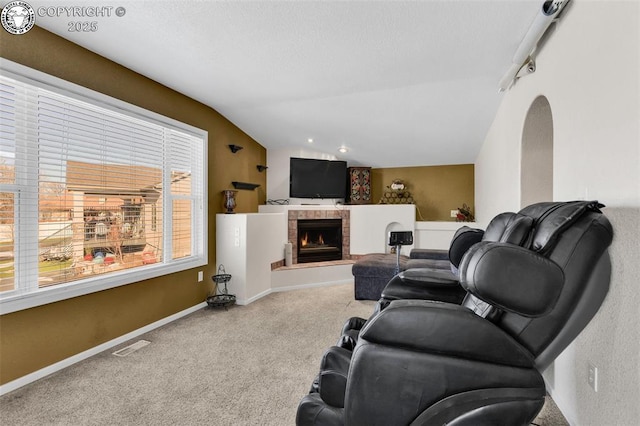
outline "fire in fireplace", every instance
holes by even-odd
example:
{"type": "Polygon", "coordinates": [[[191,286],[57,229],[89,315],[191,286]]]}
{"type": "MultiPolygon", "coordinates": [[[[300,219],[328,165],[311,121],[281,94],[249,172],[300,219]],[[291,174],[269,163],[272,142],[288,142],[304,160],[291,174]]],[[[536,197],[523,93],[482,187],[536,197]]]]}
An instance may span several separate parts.
{"type": "Polygon", "coordinates": [[[326,247],[322,234],[320,233],[317,234],[317,241],[312,241],[309,236],[309,233],[305,231],[304,236],[301,237],[300,242],[301,248],[317,248],[326,247]]]}
{"type": "Polygon", "coordinates": [[[342,223],[341,219],[298,219],[298,244],[297,255],[298,263],[304,263],[337,260],[342,259],[342,223]]]}

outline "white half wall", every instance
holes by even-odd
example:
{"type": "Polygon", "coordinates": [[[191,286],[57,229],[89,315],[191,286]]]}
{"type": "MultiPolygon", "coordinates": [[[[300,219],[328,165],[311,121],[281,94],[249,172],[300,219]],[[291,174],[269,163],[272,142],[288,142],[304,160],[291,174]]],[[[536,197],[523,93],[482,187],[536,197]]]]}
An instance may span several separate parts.
{"type": "Polygon", "coordinates": [[[476,222],[444,222],[422,221],[415,224],[414,243],[416,248],[425,249],[433,249],[448,250],[455,232],[461,227],[466,226],[473,228],[477,227],[476,222]]]}
{"type": "Polygon", "coordinates": [[[640,3],[636,1],[588,1],[574,0],[569,5],[550,37],[536,56],[537,68],[535,73],[522,78],[506,93],[475,163],[476,220],[485,226],[493,216],[503,211],[517,211],[520,207],[520,146],[526,113],[534,100],[542,94],[549,100],[553,119],[553,200],[596,199],[608,206],[604,211],[613,224],[615,235],[611,250],[613,270],[610,291],[601,309],[589,325],[545,373],[548,388],[556,403],[572,425],[636,425],[640,416],[640,309],[639,272],[640,246],[640,123],[640,3]],[[597,393],[587,385],[588,362],[599,368],[599,388],[597,393]]]}
{"type": "MultiPolygon", "coordinates": [[[[401,205],[390,205],[372,204],[370,205],[346,205],[337,207],[325,205],[321,206],[307,205],[265,205],[259,206],[259,213],[267,213],[286,212],[290,210],[319,210],[346,209],[350,211],[350,255],[360,255],[372,253],[387,253],[391,250],[388,244],[388,234],[389,230],[398,231],[415,231],[415,206],[407,204],[401,205]]],[[[411,249],[417,245],[404,246],[401,253],[408,255],[411,249]]],[[[424,222],[430,224],[436,222],[424,222]]]]}
{"type": "MultiPolygon", "coordinates": [[[[259,205],[259,213],[245,214],[216,214],[216,265],[224,264],[226,273],[232,274],[232,278],[228,285],[229,292],[236,295],[238,304],[248,304],[274,291],[292,290],[297,288],[344,283],[352,280],[351,263],[338,264],[330,266],[281,269],[271,270],[271,264],[284,260],[284,249],[288,239],[288,210],[323,210],[348,209],[350,213],[350,255],[389,252],[388,235],[389,230],[414,231],[414,243],[416,239],[415,205],[359,205],[341,206],[259,205]]],[[[457,223],[421,222],[420,234],[426,246],[413,245],[402,247],[402,254],[408,255],[413,247],[424,248],[447,248],[454,232],[461,224],[457,223]]]]}
{"type": "Polygon", "coordinates": [[[283,214],[256,213],[252,214],[216,214],[216,265],[224,264],[226,273],[233,275],[228,285],[229,292],[236,295],[238,304],[247,304],[271,292],[271,264],[283,259],[286,240],[286,222],[283,218],[283,214]]]}
{"type": "MultiPolygon", "coordinates": [[[[351,211],[350,215],[351,225],[350,231],[351,239],[351,255],[359,255],[373,253],[390,253],[390,248],[388,244],[388,231],[415,231],[415,205],[358,205],[356,206],[349,206],[351,211]]],[[[402,247],[401,253],[407,256],[414,245],[402,247]]]]}
{"type": "Polygon", "coordinates": [[[352,269],[352,263],[346,263],[346,264],[308,268],[281,270],[274,270],[271,275],[272,291],[287,291],[305,288],[341,284],[345,284],[353,282],[352,269]]]}

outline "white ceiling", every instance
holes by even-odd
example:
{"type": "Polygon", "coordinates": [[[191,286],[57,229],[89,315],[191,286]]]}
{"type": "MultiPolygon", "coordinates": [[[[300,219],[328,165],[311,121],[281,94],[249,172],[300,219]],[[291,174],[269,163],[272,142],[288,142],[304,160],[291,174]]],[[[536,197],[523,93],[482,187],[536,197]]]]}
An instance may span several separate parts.
{"type": "Polygon", "coordinates": [[[216,109],[267,149],[309,149],[337,156],[351,164],[387,167],[473,163],[501,100],[497,84],[510,65],[513,54],[541,6],[543,0],[411,1],[123,1],[112,2],[89,1],[29,1],[35,10],[43,6],[120,6],[126,9],[124,17],[115,17],[115,7],[109,17],[68,17],[66,11],[55,17],[35,16],[38,25],[216,109]],[[97,21],[96,32],[69,32],[70,22],[97,21]],[[344,155],[337,151],[342,144],[350,150],[344,155]]]}

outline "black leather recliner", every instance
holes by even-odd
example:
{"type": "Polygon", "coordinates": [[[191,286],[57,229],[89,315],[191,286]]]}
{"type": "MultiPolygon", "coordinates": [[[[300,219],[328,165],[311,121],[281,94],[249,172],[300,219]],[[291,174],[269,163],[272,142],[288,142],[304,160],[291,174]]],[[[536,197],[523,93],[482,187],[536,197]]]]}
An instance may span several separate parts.
{"type": "MultiPolygon", "coordinates": [[[[376,315],[393,300],[408,299],[432,300],[460,304],[468,294],[459,282],[458,267],[465,253],[475,244],[482,241],[500,242],[521,245],[526,244],[534,223],[539,218],[520,213],[506,212],[498,215],[492,219],[485,230],[463,226],[456,231],[452,239],[448,252],[450,270],[439,268],[413,268],[405,270],[394,276],[384,288],[372,316],[376,315]]],[[[359,332],[368,319],[357,317],[352,317],[344,324],[338,346],[351,349],[355,346],[359,332]]]]}
{"type": "Polygon", "coordinates": [[[535,218],[521,213],[506,212],[498,215],[491,220],[485,231],[475,228],[464,226],[457,230],[452,239],[448,253],[451,267],[450,271],[431,268],[416,268],[408,269],[394,276],[383,290],[381,299],[387,303],[392,300],[405,299],[412,299],[435,300],[461,302],[465,295],[464,290],[458,301],[442,299],[442,295],[448,287],[459,288],[458,268],[462,258],[469,248],[478,242],[483,241],[501,242],[521,245],[526,242],[535,218]]]}
{"type": "Polygon", "coordinates": [[[525,247],[499,242],[481,242],[474,245],[464,256],[460,265],[460,283],[470,293],[462,305],[423,300],[395,300],[366,323],[352,352],[338,347],[329,348],[322,361],[319,386],[300,401],[296,421],[298,425],[526,425],[535,417],[544,404],[545,386],[541,373],[581,331],[596,313],[608,292],[610,275],[610,262],[607,250],[614,236],[609,222],[600,211],[598,202],[581,202],[541,203],[523,209],[524,214],[539,217],[525,247]],[[474,300],[482,302],[480,309],[474,300]],[[487,304],[492,315],[487,315],[487,304]]]}

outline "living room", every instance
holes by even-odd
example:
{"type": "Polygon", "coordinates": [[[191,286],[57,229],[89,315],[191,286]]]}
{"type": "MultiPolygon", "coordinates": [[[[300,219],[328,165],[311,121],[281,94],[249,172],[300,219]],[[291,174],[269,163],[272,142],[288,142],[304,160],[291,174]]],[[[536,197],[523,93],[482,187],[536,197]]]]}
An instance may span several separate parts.
{"type": "MultiPolygon", "coordinates": [[[[610,293],[596,317],[546,374],[551,394],[570,424],[633,424],[640,415],[635,399],[640,392],[639,297],[637,290],[640,222],[639,85],[638,33],[640,14],[637,2],[592,2],[575,0],[536,59],[537,72],[522,78],[503,95],[489,127],[485,130],[478,155],[470,162],[473,170],[473,199],[460,198],[443,207],[444,212],[468,203],[473,207],[477,226],[484,228],[492,217],[503,211],[519,211],[523,201],[523,187],[528,179],[521,160],[523,133],[531,106],[541,96],[547,100],[553,121],[552,199],[557,200],[596,199],[608,206],[603,210],[617,232],[611,248],[613,267],[610,293]],[[585,377],[589,362],[600,367],[600,388],[594,393],[585,377]]],[[[211,283],[197,281],[198,270],[208,277],[217,273],[216,215],[223,212],[223,193],[233,181],[259,183],[257,190],[240,192],[235,212],[255,214],[270,196],[268,173],[273,172],[268,150],[212,108],[37,26],[28,33],[17,37],[3,31],[0,37],[3,58],[186,123],[208,132],[208,257],[206,265],[135,283],[5,314],[0,317],[0,381],[3,387],[133,332],[201,305],[211,290],[211,283]],[[230,144],[244,147],[235,155],[229,148],[230,144]],[[266,172],[257,170],[256,164],[269,166],[266,172]]],[[[431,218],[425,207],[421,210],[426,220],[446,220],[441,217],[431,218]]],[[[383,177],[376,191],[392,183],[383,177]]],[[[414,188],[428,183],[407,179],[414,188]]],[[[377,167],[382,177],[391,168],[377,167]]],[[[426,162],[419,167],[432,167],[426,162]]]]}

